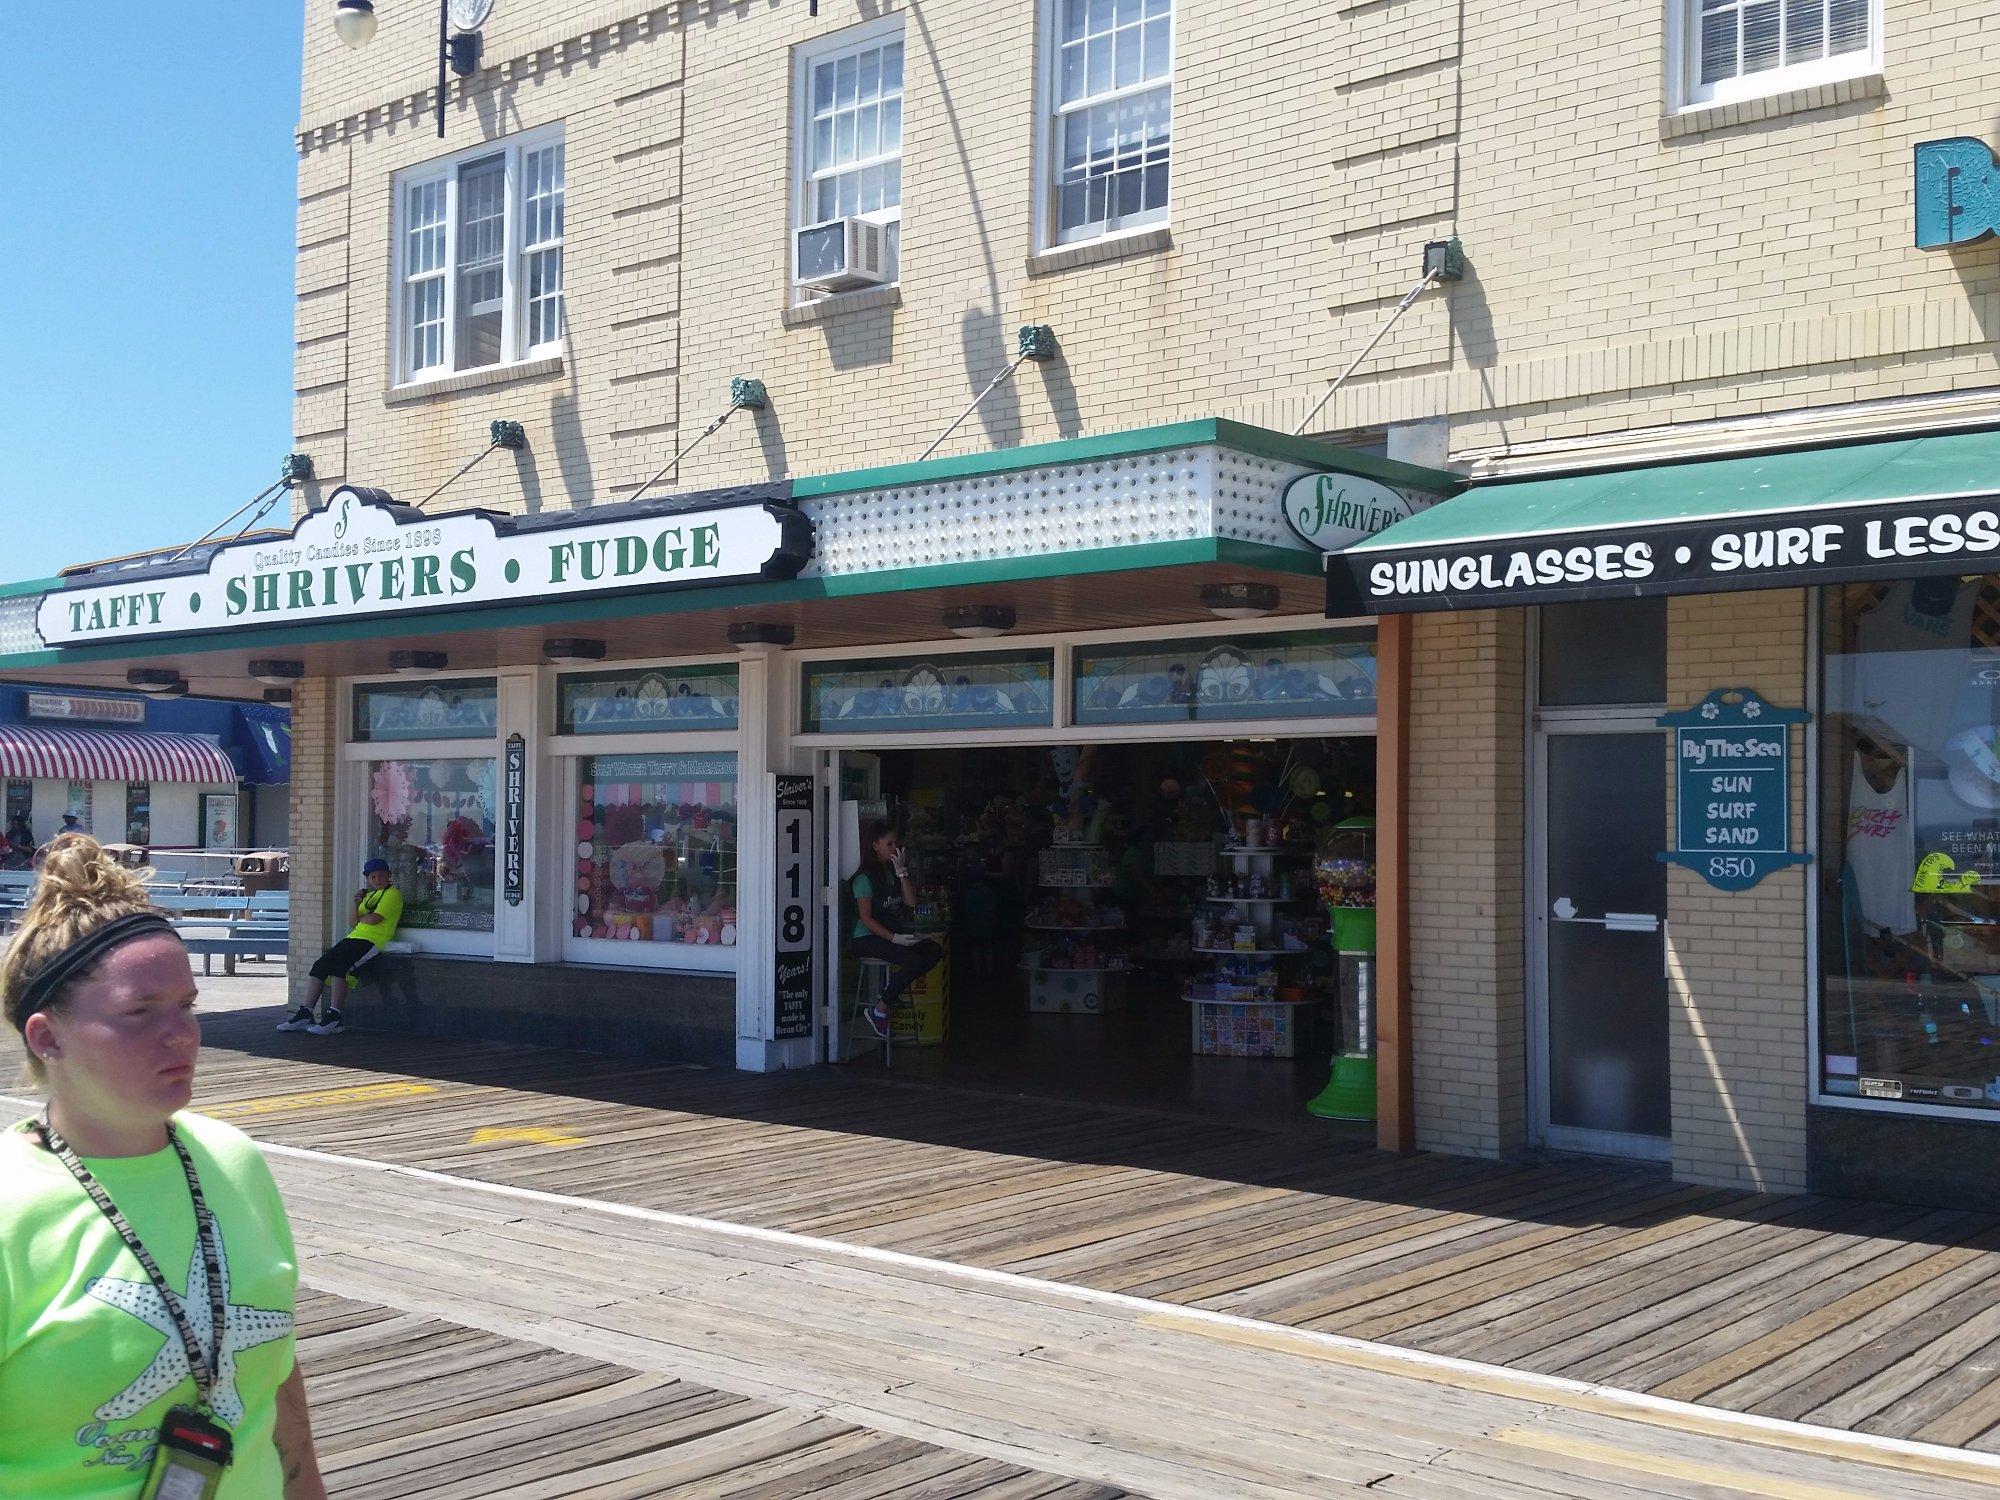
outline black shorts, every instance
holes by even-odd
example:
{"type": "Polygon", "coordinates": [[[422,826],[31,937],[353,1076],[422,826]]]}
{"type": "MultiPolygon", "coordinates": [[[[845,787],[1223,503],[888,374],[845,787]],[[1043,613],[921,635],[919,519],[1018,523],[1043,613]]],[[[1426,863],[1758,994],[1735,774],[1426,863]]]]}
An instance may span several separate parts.
{"type": "Polygon", "coordinates": [[[366,939],[349,936],[339,941],[315,962],[309,972],[311,977],[322,980],[344,979],[373,958],[379,950],[375,944],[366,939]]]}

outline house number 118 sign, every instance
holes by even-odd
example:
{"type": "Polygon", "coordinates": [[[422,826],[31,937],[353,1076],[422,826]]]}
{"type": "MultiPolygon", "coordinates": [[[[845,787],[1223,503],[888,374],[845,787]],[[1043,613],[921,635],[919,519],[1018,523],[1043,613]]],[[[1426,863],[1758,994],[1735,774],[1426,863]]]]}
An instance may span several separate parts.
{"type": "Polygon", "coordinates": [[[1773,870],[1807,862],[1810,856],[1790,849],[1789,728],[1810,719],[1804,710],[1775,708],[1749,688],[1718,688],[1691,709],[1662,716],[1657,722],[1674,730],[1675,847],[1658,856],[1664,861],[1685,865],[1722,890],[1742,890],[1753,886],[1773,870]]]}
{"type": "Polygon", "coordinates": [[[774,1037],[781,1038],[809,1037],[813,1034],[816,868],[813,776],[780,774],[774,776],[776,854],[774,1004],[774,1037]]]}

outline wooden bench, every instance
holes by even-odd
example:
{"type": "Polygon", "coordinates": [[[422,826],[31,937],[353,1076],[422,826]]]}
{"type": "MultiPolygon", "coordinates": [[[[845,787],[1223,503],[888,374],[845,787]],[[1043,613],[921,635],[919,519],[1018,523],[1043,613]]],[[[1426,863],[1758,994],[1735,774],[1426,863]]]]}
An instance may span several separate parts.
{"type": "Polygon", "coordinates": [[[191,956],[202,956],[204,975],[211,974],[213,958],[223,957],[225,975],[235,975],[237,959],[284,959],[289,953],[289,923],[285,921],[238,919],[211,921],[194,919],[175,922],[175,929],[191,956]]]}
{"type": "Polygon", "coordinates": [[[33,871],[0,871],[0,931],[5,931],[19,920],[32,894],[36,879],[33,871]]]}

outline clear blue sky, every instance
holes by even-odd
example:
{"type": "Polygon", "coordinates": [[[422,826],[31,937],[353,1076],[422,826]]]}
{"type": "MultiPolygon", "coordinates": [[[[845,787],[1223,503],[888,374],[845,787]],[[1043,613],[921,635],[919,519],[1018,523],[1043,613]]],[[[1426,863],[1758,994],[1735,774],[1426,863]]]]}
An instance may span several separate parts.
{"type": "Polygon", "coordinates": [[[303,5],[297,0],[208,0],[204,5],[87,5],[64,0],[13,18],[0,71],[6,101],[0,151],[7,165],[0,243],[0,583],[47,576],[67,563],[194,537],[273,480],[290,442],[295,149],[303,5]]]}

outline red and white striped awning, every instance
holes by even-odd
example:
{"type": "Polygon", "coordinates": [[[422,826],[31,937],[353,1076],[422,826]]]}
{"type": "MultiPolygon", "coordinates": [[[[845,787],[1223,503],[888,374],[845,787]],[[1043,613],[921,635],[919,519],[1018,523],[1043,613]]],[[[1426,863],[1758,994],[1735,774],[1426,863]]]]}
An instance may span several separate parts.
{"type": "Polygon", "coordinates": [[[21,779],[136,781],[234,785],[239,776],[226,753],[214,742],[200,736],[168,733],[118,732],[13,725],[0,727],[0,776],[21,779]]]}

